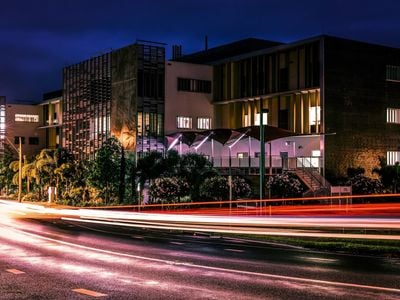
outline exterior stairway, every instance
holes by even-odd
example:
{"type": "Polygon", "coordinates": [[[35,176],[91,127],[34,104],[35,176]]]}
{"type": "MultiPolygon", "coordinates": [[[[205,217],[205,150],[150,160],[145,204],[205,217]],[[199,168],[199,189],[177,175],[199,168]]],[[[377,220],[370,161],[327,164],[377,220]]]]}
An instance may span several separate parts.
{"type": "Polygon", "coordinates": [[[295,170],[295,173],[300,179],[309,189],[303,194],[304,197],[321,196],[326,196],[330,194],[330,189],[331,185],[320,173],[318,168],[299,168],[295,170]]]}

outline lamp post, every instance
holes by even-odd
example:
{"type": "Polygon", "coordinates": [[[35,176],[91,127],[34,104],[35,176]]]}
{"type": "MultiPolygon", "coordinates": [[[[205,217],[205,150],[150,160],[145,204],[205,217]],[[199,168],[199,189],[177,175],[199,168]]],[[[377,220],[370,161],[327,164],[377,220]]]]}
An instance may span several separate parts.
{"type": "Polygon", "coordinates": [[[264,99],[260,98],[260,105],[259,109],[260,113],[260,119],[259,117],[260,123],[260,166],[259,164],[260,172],[260,200],[264,199],[265,178],[265,136],[263,118],[263,114],[269,112],[269,110],[263,108],[263,100],[264,99]]]}
{"type": "Polygon", "coordinates": [[[19,138],[19,152],[18,150],[19,158],[19,176],[18,180],[19,184],[18,195],[18,201],[21,202],[22,186],[22,139],[20,135],[19,138]]]}

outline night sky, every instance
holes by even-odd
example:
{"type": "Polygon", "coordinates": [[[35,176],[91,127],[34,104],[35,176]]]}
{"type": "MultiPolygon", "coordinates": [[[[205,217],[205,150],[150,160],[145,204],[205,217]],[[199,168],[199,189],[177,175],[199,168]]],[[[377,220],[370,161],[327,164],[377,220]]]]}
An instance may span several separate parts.
{"type": "Polygon", "coordinates": [[[173,44],[182,44],[184,55],[204,49],[204,38],[207,34],[210,47],[248,37],[254,37],[283,42],[289,42],[322,34],[326,34],[396,47],[400,47],[400,0],[365,1],[281,0],[274,1],[250,0],[125,0],[24,0],[3,0],[0,7],[0,95],[5,95],[8,100],[41,100],[43,93],[61,88],[63,67],[132,43],[139,39],[167,43],[167,58],[170,58],[170,49],[173,44]]]}

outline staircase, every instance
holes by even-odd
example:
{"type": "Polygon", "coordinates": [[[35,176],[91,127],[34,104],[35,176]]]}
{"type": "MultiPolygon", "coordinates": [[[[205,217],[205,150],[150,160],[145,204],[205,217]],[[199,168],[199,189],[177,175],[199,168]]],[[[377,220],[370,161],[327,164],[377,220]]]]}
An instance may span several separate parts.
{"type": "Polygon", "coordinates": [[[307,168],[299,168],[295,170],[295,173],[300,179],[309,189],[303,195],[304,197],[311,196],[326,196],[330,194],[330,185],[328,181],[321,175],[318,168],[307,168]]]}

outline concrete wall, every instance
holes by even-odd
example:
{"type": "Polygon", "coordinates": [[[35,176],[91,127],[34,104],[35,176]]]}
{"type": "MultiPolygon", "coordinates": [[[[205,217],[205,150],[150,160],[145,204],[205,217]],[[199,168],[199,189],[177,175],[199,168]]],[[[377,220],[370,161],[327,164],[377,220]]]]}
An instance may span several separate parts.
{"type": "Polygon", "coordinates": [[[193,130],[197,130],[197,117],[207,117],[212,119],[212,123],[214,124],[214,120],[212,100],[212,94],[182,91],[178,91],[177,86],[177,78],[187,78],[201,80],[208,80],[212,81],[213,77],[213,70],[211,66],[193,64],[171,61],[166,62],[165,107],[165,133],[167,134],[179,131],[181,129],[177,129],[176,118],[178,116],[183,116],[192,117],[193,130]]]}
{"type": "Polygon", "coordinates": [[[42,106],[36,105],[6,104],[6,136],[8,139],[7,143],[12,143],[17,149],[19,145],[14,143],[14,137],[18,136],[25,137],[25,142],[22,146],[22,153],[29,158],[39,153],[38,152],[46,146],[45,135],[45,130],[37,130],[42,124],[43,120],[42,111],[42,106]],[[39,115],[39,122],[15,122],[15,114],[20,114],[39,115]],[[29,137],[39,137],[39,145],[29,145],[29,137]]]}
{"type": "Polygon", "coordinates": [[[337,133],[325,137],[326,166],[327,172],[335,176],[345,175],[348,167],[364,167],[368,176],[373,176],[371,172],[374,167],[378,165],[378,156],[386,156],[386,151],[398,151],[400,144],[400,124],[387,124],[386,119],[386,108],[400,108],[400,82],[386,82],[386,65],[395,65],[400,66],[400,50],[391,48],[335,38],[327,37],[325,41],[325,133],[337,133]]]}
{"type": "Polygon", "coordinates": [[[121,143],[126,150],[136,150],[136,127],[137,105],[137,61],[136,46],[132,45],[112,52],[112,65],[111,69],[112,75],[112,91],[111,114],[111,132],[121,143]]]}

